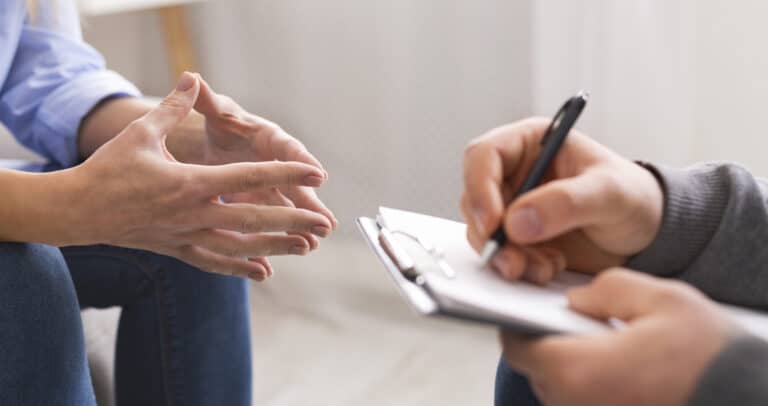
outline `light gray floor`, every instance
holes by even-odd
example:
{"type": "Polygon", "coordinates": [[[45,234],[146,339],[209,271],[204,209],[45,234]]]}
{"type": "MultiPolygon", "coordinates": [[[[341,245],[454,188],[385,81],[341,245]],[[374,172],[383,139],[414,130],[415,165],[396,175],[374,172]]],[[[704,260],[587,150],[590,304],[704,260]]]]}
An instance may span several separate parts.
{"type": "Polygon", "coordinates": [[[461,323],[425,319],[415,315],[405,304],[374,255],[360,242],[326,241],[319,251],[303,258],[279,258],[272,261],[277,272],[270,282],[253,286],[251,299],[253,312],[255,398],[257,404],[301,405],[312,404],[346,405],[492,405],[493,380],[498,352],[495,330],[461,323]]]}

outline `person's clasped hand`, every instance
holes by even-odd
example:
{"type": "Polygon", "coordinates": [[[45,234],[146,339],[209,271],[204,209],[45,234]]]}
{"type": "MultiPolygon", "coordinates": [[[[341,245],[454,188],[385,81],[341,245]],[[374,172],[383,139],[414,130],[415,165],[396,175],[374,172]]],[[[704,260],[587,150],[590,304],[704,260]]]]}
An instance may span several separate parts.
{"type": "Polygon", "coordinates": [[[262,280],[273,273],[265,256],[285,254],[304,255],[312,248],[306,236],[326,237],[336,225],[330,213],[309,190],[323,184],[327,176],[318,163],[286,162],[295,156],[273,156],[286,161],[245,162],[208,166],[177,162],[165,146],[165,138],[190,112],[198,100],[203,82],[195,75],[184,73],[176,89],[148,114],[132,123],[115,138],[101,147],[84,164],[69,170],[75,192],[67,203],[70,207],[68,223],[77,222],[83,226],[72,228],[77,234],[65,240],[86,244],[106,242],[115,245],[144,249],[176,257],[205,271],[241,276],[262,280]],[[294,207],[290,205],[256,204],[226,201],[220,197],[248,193],[262,193],[273,190],[284,190],[299,203],[294,207]]]}
{"type": "Polygon", "coordinates": [[[663,195],[659,183],[647,169],[620,156],[575,130],[571,132],[555,159],[542,185],[512,201],[511,197],[523,181],[540,151],[540,141],[550,123],[550,119],[532,118],[493,130],[470,143],[465,152],[464,169],[464,192],[461,202],[462,213],[468,225],[468,238],[473,248],[479,251],[498,225],[502,224],[510,241],[491,261],[492,267],[506,278],[513,280],[523,278],[536,283],[546,283],[565,268],[586,272],[596,272],[611,266],[623,265],[629,256],[639,253],[652,242],[660,226],[663,208],[663,195]]]}
{"type": "MultiPolygon", "coordinates": [[[[318,159],[312,155],[302,143],[275,123],[249,112],[228,96],[216,93],[205,80],[196,74],[200,84],[200,92],[194,107],[193,118],[205,120],[203,125],[194,124],[196,128],[205,128],[205,134],[198,139],[190,140],[188,134],[170,139],[172,149],[177,149],[185,162],[218,165],[236,162],[265,162],[277,160],[299,162],[316,167],[322,171],[327,179],[328,174],[318,159]]],[[[302,208],[327,216],[334,230],[339,224],[333,214],[318,197],[313,188],[302,185],[284,184],[269,188],[224,196],[225,201],[232,202],[279,205],[302,208]]],[[[314,250],[319,243],[316,237],[309,233],[297,233],[304,237],[314,250]]]]}
{"type": "Polygon", "coordinates": [[[581,336],[550,336],[534,339],[511,333],[502,333],[503,356],[508,364],[528,377],[537,396],[546,405],[592,406],[609,405],[638,405],[669,406],[686,404],[706,367],[732,336],[741,332],[721,313],[719,308],[700,293],[682,282],[664,280],[628,270],[614,269],[601,274],[588,286],[571,289],[568,294],[569,306],[576,311],[601,320],[618,319],[626,324],[624,328],[601,334],[581,336]]]}

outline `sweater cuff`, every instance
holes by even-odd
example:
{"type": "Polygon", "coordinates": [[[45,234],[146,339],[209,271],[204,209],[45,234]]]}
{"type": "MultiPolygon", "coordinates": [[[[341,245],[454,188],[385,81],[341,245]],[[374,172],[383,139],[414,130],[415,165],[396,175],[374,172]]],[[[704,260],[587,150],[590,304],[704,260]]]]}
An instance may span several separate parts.
{"type": "Polygon", "coordinates": [[[750,335],[740,335],[731,339],[724,348],[710,363],[699,380],[689,400],[689,405],[695,406],[734,405],[764,405],[768,400],[768,342],[750,335]]]}
{"type": "Polygon", "coordinates": [[[662,188],[664,195],[664,210],[662,222],[658,234],[649,247],[629,260],[626,267],[661,276],[673,276],[682,272],[699,256],[718,229],[728,200],[728,184],[726,175],[721,171],[714,170],[713,166],[708,164],[682,169],[639,163],[656,177],[662,188]]]}

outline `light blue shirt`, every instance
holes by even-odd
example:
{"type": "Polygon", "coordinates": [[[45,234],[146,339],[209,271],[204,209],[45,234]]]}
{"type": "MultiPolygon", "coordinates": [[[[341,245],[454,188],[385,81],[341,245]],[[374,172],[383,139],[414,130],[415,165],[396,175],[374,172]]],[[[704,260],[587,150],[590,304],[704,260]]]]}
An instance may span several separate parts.
{"type": "Polygon", "coordinates": [[[0,120],[22,144],[51,161],[49,168],[64,168],[77,164],[80,160],[77,145],[77,137],[81,121],[99,102],[111,97],[136,96],[141,94],[135,86],[117,74],[106,69],[103,57],[94,49],[83,41],[78,14],[73,0],[38,0],[38,10],[34,21],[30,21],[24,0],[0,0],[0,120]]]}

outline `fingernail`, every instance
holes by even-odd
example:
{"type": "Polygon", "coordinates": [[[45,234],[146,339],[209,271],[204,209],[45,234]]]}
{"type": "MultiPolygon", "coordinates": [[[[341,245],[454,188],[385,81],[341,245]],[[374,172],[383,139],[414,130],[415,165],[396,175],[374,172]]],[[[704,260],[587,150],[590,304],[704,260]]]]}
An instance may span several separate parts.
{"type": "Polygon", "coordinates": [[[527,280],[534,283],[539,284],[544,284],[548,281],[545,280],[545,271],[541,265],[537,263],[529,263],[526,268],[524,275],[525,275],[527,280]]]}
{"type": "Polygon", "coordinates": [[[176,90],[181,91],[179,92],[184,92],[190,89],[194,86],[195,80],[195,76],[188,72],[184,72],[180,78],[177,85],[176,90]]]}
{"type": "Polygon", "coordinates": [[[514,236],[521,239],[528,240],[536,238],[543,230],[542,224],[538,213],[534,208],[526,207],[513,212],[508,219],[507,225],[510,232],[514,234],[514,236]]]}
{"type": "Polygon", "coordinates": [[[306,176],[304,179],[304,183],[306,186],[310,186],[314,187],[321,186],[325,180],[324,177],[318,175],[313,174],[306,176]]]}
{"type": "Polygon", "coordinates": [[[312,234],[316,235],[320,237],[326,237],[329,233],[330,235],[330,230],[328,227],[324,226],[316,226],[311,229],[312,234]]]}
{"type": "Polygon", "coordinates": [[[484,236],[486,235],[486,217],[485,212],[479,209],[475,209],[474,212],[475,224],[479,233],[484,236]]]}

